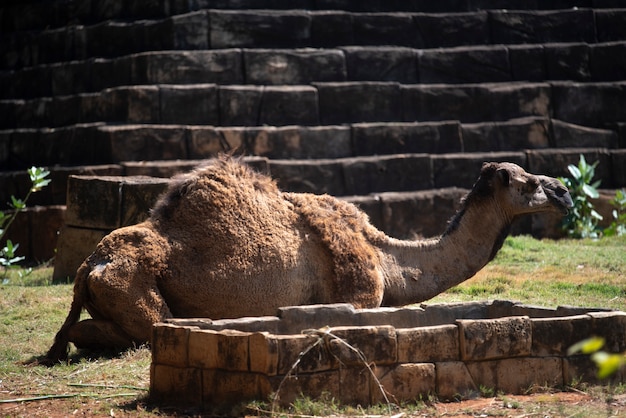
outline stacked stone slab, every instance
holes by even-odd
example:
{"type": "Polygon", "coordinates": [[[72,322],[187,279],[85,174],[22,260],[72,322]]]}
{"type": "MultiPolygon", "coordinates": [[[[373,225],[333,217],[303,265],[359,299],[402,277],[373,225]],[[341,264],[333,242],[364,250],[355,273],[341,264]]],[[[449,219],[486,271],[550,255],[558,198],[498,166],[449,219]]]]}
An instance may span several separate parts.
{"type": "MultiPolygon", "coordinates": [[[[600,161],[596,174],[605,189],[626,187],[626,7],[612,0],[503,0],[397,1],[263,0],[230,2],[218,0],[160,0],[150,1],[90,0],[7,1],[0,8],[0,202],[24,193],[29,184],[24,170],[32,165],[50,167],[53,185],[34,196],[32,203],[43,207],[27,215],[11,232],[32,261],[52,258],[55,245],[35,246],[40,236],[54,237],[62,222],[62,205],[78,202],[94,208],[78,194],[80,180],[67,183],[72,175],[165,177],[190,168],[190,163],[226,152],[263,158],[265,168],[286,190],[332,194],[353,200],[365,207],[377,226],[400,238],[440,233],[457,204],[448,202],[470,188],[483,160],[507,160],[552,176],[567,175],[566,167],[582,154],[590,161],[600,161]],[[437,217],[418,218],[434,207],[437,217]],[[384,221],[402,218],[403,224],[384,221]]],[[[557,232],[554,219],[536,218],[517,227],[517,232],[553,237],[557,232]]],[[[67,226],[96,236],[109,230],[96,223],[75,225],[68,216],[67,226]]],[[[60,260],[67,267],[59,275],[71,276],[76,261],[60,260]]],[[[72,247],[77,235],[64,242],[63,233],[58,248],[72,247]]],[[[107,179],[121,189],[132,179],[107,179]]],[[[154,197],[153,188],[141,195],[154,197]]]]}
{"type": "MultiPolygon", "coordinates": [[[[524,393],[533,387],[562,387],[573,382],[597,382],[594,365],[587,355],[568,356],[567,348],[590,335],[603,336],[615,352],[625,350],[626,313],[567,307],[551,309],[523,305],[508,301],[492,301],[400,308],[356,310],[350,305],[323,305],[281,308],[277,316],[211,321],[207,319],[175,319],[156,325],[153,330],[151,378],[151,396],[163,404],[176,405],[195,411],[210,411],[247,401],[276,399],[280,405],[288,405],[302,393],[315,398],[327,393],[341,403],[365,406],[389,401],[396,404],[435,395],[442,400],[477,395],[481,387],[508,393],[524,393]]],[[[623,382],[626,377],[621,372],[613,377],[613,382],[623,382]]]]}

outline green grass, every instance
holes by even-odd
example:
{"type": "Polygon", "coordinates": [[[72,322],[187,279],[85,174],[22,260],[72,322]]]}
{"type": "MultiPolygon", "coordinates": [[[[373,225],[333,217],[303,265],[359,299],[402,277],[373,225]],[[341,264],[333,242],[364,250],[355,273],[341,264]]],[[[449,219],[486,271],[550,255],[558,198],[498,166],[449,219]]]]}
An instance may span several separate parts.
{"type": "Polygon", "coordinates": [[[492,262],[471,279],[449,290],[430,301],[440,303],[481,299],[507,299],[549,307],[568,305],[624,309],[626,298],[626,236],[593,240],[538,240],[525,236],[507,238],[501,250],[492,262]]]}
{"type": "MultiPolygon", "coordinates": [[[[150,351],[146,348],[138,348],[116,356],[96,356],[91,358],[72,352],[73,363],[49,368],[22,364],[45,353],[66,316],[72,296],[72,284],[51,285],[52,268],[44,267],[22,276],[13,271],[0,284],[0,416],[67,416],[77,411],[84,415],[153,416],[164,413],[149,406],[145,400],[149,383],[150,351]],[[70,398],[6,404],[1,401],[25,397],[69,395],[70,398]]],[[[622,309],[626,306],[626,237],[604,238],[598,241],[584,240],[539,241],[528,237],[513,237],[506,240],[502,249],[494,261],[470,280],[438,296],[428,303],[496,299],[509,299],[542,306],[568,305],[622,309]]],[[[321,415],[336,414],[386,414],[386,405],[366,409],[341,406],[330,400],[320,403],[304,398],[288,410],[282,410],[281,414],[321,415]]],[[[565,408],[568,415],[575,416],[606,416],[606,410],[590,411],[535,401],[527,404],[505,399],[502,403],[515,405],[514,413],[553,413],[565,408]]],[[[438,414],[429,399],[393,409],[411,415],[438,414]]],[[[614,395],[601,388],[593,388],[588,391],[595,398],[604,399],[614,395]]],[[[248,405],[247,413],[262,413],[262,403],[248,405]]]]}

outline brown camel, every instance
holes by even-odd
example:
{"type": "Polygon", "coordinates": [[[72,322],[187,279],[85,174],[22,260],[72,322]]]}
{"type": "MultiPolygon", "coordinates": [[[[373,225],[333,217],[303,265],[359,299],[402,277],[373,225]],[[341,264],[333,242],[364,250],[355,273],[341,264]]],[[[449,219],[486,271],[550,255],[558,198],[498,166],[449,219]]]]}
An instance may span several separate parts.
{"type": "Polygon", "coordinates": [[[353,205],[326,195],[282,193],[273,181],[232,159],[223,159],[174,179],[145,222],[116,230],[104,238],[77,271],[71,309],[45,359],[49,364],[67,358],[68,341],[80,348],[128,347],[150,341],[152,324],[173,317],[229,318],[247,316],[274,315],[280,306],[348,302],[359,308],[402,305],[424,301],[470,278],[493,258],[501,246],[512,222],[519,215],[551,211],[566,213],[572,202],[568,191],[557,179],[528,173],[513,163],[485,163],[477,181],[442,236],[433,239],[408,241],[391,238],[371,225],[366,215],[353,205]],[[93,319],[78,320],[84,307],[93,319]]]}

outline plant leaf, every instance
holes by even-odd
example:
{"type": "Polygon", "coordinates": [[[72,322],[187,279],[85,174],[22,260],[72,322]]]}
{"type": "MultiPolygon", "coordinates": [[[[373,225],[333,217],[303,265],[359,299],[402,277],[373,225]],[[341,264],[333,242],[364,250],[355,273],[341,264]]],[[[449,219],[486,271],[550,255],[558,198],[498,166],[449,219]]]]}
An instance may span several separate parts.
{"type": "Polygon", "coordinates": [[[581,172],[577,166],[569,164],[567,168],[574,178],[575,179],[580,179],[582,175],[581,176],[581,172]]]}
{"type": "Polygon", "coordinates": [[[583,354],[590,354],[596,352],[601,349],[604,345],[605,339],[601,337],[590,337],[590,338],[580,341],[569,348],[567,352],[568,355],[572,355],[580,352],[583,354]]]}
{"type": "Polygon", "coordinates": [[[601,351],[593,354],[591,358],[596,364],[598,368],[597,374],[598,378],[603,379],[608,377],[612,375],[620,369],[624,363],[625,359],[622,354],[611,354],[601,351]]]}
{"type": "Polygon", "coordinates": [[[599,197],[599,193],[597,189],[596,188],[592,186],[587,184],[583,184],[583,190],[585,194],[591,198],[597,198],[599,197]]]}

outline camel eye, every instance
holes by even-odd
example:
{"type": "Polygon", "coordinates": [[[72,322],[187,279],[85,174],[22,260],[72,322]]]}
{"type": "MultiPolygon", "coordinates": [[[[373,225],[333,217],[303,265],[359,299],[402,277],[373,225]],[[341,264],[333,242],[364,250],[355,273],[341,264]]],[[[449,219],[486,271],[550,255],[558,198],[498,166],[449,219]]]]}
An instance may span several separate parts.
{"type": "Polygon", "coordinates": [[[530,178],[527,182],[525,188],[527,192],[532,192],[539,187],[539,182],[538,180],[534,178],[530,178]]]}

